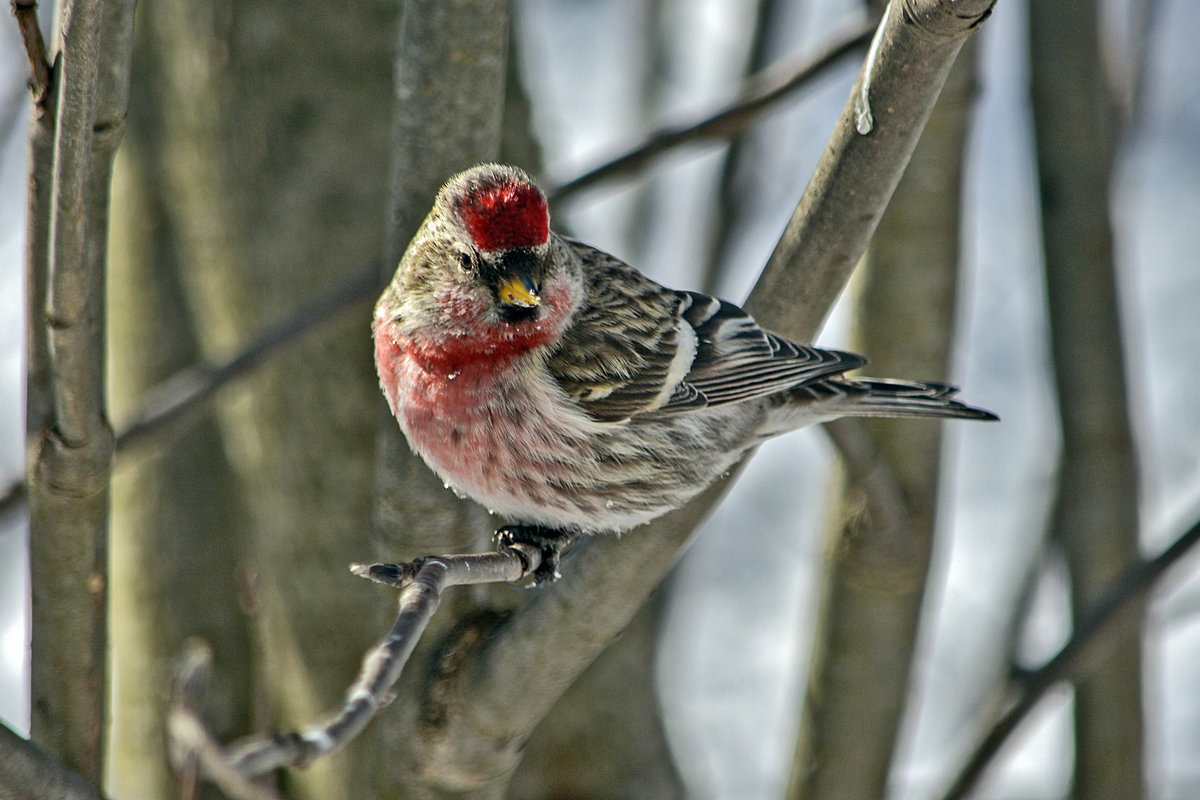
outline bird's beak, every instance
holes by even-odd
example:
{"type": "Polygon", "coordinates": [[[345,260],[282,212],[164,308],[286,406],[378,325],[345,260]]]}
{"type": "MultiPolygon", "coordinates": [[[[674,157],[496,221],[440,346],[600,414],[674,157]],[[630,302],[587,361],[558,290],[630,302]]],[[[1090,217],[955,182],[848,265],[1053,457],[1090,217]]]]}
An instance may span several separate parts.
{"type": "Polygon", "coordinates": [[[540,305],[539,286],[536,280],[527,274],[521,274],[509,278],[503,281],[498,288],[498,295],[501,302],[505,304],[521,308],[533,308],[540,305]]]}

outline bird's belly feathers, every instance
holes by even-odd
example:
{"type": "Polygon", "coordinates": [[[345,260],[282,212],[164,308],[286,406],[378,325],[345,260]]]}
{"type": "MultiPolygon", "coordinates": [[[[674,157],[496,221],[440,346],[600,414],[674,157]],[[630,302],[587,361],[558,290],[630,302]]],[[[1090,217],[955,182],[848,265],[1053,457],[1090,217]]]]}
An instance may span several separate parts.
{"type": "Polygon", "coordinates": [[[422,372],[418,391],[405,392],[393,409],[412,447],[451,488],[514,521],[579,531],[621,531],[635,527],[683,504],[732,463],[737,454],[712,447],[723,445],[698,415],[674,416],[670,422],[599,423],[591,419],[568,400],[548,378],[501,383],[488,375],[461,374],[437,378],[422,372]]]}

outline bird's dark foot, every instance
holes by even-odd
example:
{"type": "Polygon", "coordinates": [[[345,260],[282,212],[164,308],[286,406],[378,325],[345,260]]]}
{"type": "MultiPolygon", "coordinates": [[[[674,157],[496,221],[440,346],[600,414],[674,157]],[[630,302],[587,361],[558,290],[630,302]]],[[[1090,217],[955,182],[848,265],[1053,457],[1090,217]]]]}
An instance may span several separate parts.
{"type": "Polygon", "coordinates": [[[558,569],[561,556],[577,538],[577,534],[560,530],[531,525],[510,525],[498,529],[492,537],[498,549],[517,544],[526,545],[537,548],[541,557],[540,565],[533,572],[533,586],[538,587],[555,581],[561,576],[558,569]]]}

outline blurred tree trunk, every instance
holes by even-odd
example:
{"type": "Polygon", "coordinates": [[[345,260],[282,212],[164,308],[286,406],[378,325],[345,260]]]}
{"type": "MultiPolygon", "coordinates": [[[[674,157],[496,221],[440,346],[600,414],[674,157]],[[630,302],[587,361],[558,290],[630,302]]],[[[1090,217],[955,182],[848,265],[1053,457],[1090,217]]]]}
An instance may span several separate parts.
{"type": "MultiPolygon", "coordinates": [[[[1138,468],[1129,418],[1109,204],[1113,157],[1119,134],[1118,109],[1105,78],[1097,5],[1093,0],[1063,0],[1057,3],[1030,3],[1032,89],[1052,350],[1062,430],[1063,451],[1051,530],[1061,544],[1070,574],[1073,614],[1079,620],[1138,557],[1138,468]]],[[[1076,798],[1139,798],[1143,793],[1141,675],[1141,642],[1137,638],[1122,645],[1095,675],[1075,688],[1076,773],[1073,792],[1076,798]]]]}
{"type": "MultiPolygon", "coordinates": [[[[142,22],[148,60],[138,68],[153,70],[147,95],[158,120],[159,171],[142,175],[149,210],[162,197],[172,259],[154,270],[177,266],[178,291],[189,313],[168,318],[162,349],[178,359],[190,346],[170,329],[194,323],[196,346],[208,359],[224,356],[295,305],[357,274],[381,252],[379,212],[385,206],[389,108],[394,4],[381,2],[343,6],[307,2],[256,0],[242,3],[159,3],[146,7],[142,22]]],[[[186,558],[193,547],[208,565],[188,585],[220,595],[215,605],[198,617],[172,616],[185,594],[163,605],[163,625],[189,625],[142,640],[147,648],[163,646],[232,614],[234,584],[243,565],[250,575],[256,682],[266,688],[271,727],[299,727],[338,704],[372,638],[380,593],[346,572],[348,562],[370,558],[371,473],[378,391],[370,361],[366,304],[257,371],[218,413],[221,435],[249,514],[246,524],[201,532],[196,528],[233,523],[209,491],[226,491],[218,467],[224,456],[202,429],[191,434],[156,470],[164,489],[153,489],[136,515],[163,540],[162,557],[186,558]],[[165,496],[169,484],[183,495],[165,496]]],[[[369,795],[369,748],[357,746],[287,776],[293,796],[331,800],[369,795]]],[[[247,641],[236,633],[217,642],[216,662],[229,664],[227,703],[248,690],[233,673],[246,667],[247,641]]],[[[142,303],[166,314],[171,276],[151,281],[146,264],[131,267],[130,284],[142,290],[142,303]]],[[[144,603],[177,586],[146,581],[144,603]]],[[[156,546],[132,530],[129,545],[135,554],[156,546]]],[[[129,650],[128,657],[150,663],[171,653],[129,650]]],[[[222,724],[244,723],[246,706],[240,710],[222,724]]]]}
{"type": "MultiPolygon", "coordinates": [[[[118,797],[168,797],[174,795],[165,745],[164,710],[170,679],[170,660],[187,636],[200,635],[213,646],[217,664],[207,710],[215,732],[226,739],[252,730],[252,669],[247,628],[238,602],[238,573],[243,569],[247,523],[211,411],[197,426],[154,455],[122,461],[114,483],[112,558],[113,718],[109,789],[118,797]]],[[[111,398],[116,419],[120,420],[149,388],[200,359],[193,318],[184,296],[176,224],[166,210],[161,177],[165,164],[153,77],[159,73],[154,51],[143,35],[136,46],[129,131],[116,171],[109,293],[111,398]]],[[[153,14],[153,6],[143,5],[142,14],[153,14]]]]}
{"type": "MultiPolygon", "coordinates": [[[[827,426],[844,456],[850,459],[830,540],[816,637],[789,797],[815,799],[884,797],[906,703],[936,520],[941,434],[935,423],[906,420],[840,420],[827,426]]],[[[940,379],[948,374],[953,338],[958,263],[963,155],[975,83],[975,47],[968,43],[951,73],[904,175],[872,240],[858,297],[854,348],[870,354],[869,374],[940,379]]]]}
{"type": "MultiPolygon", "coordinates": [[[[722,278],[729,268],[733,253],[734,235],[740,223],[750,211],[754,182],[762,177],[757,175],[755,132],[749,131],[735,137],[722,155],[720,171],[716,189],[716,202],[708,232],[709,242],[698,284],[701,290],[710,293],[717,292],[722,278]]],[[[792,3],[788,0],[758,0],[753,5],[753,23],[745,66],[742,72],[743,78],[765,69],[771,60],[773,34],[784,24],[784,17],[792,3]]]]}
{"type": "Polygon", "coordinates": [[[553,798],[581,800],[620,800],[624,798],[651,798],[665,800],[684,797],[683,786],[667,742],[654,682],[656,645],[660,618],[660,592],[644,605],[619,639],[608,647],[556,704],[534,732],[507,796],[513,800],[547,800],[553,798]]]}
{"type": "MultiPolygon", "coordinates": [[[[449,176],[478,162],[495,160],[499,155],[506,88],[508,45],[508,4],[502,0],[406,0],[400,16],[394,65],[395,89],[391,135],[391,181],[385,232],[383,279],[389,281],[405,248],[427,213],[439,188],[449,176]]],[[[446,763],[438,759],[442,706],[451,700],[442,688],[465,652],[486,638],[520,596],[508,587],[484,586],[449,592],[408,662],[393,705],[374,723],[378,733],[376,758],[388,767],[379,774],[373,791],[382,798],[499,797],[512,774],[480,774],[477,763],[446,763]]],[[[377,556],[388,561],[407,560],[422,554],[477,551],[488,548],[488,536],[498,525],[479,504],[458,499],[409,447],[386,405],[380,401],[373,416],[378,436],[373,536],[377,556]]]]}

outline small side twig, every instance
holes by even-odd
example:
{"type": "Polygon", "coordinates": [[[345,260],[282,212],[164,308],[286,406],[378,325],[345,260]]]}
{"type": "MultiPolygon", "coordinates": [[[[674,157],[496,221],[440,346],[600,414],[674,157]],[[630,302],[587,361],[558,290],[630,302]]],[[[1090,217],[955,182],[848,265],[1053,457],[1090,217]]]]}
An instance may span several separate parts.
{"type": "Polygon", "coordinates": [[[254,784],[251,779],[232,769],[221,745],[209,730],[203,718],[202,710],[212,671],[212,652],[206,642],[193,638],[187,641],[176,661],[175,677],[167,722],[171,759],[179,783],[176,797],[189,798],[197,796],[198,783],[202,777],[214,784],[226,795],[234,800],[279,800],[278,795],[267,787],[254,784]]]}
{"type": "Polygon", "coordinates": [[[456,585],[522,581],[540,566],[541,556],[539,549],[517,542],[496,552],[424,557],[405,564],[355,564],[350,569],[356,574],[400,589],[398,614],[388,634],[365,655],[359,675],[347,691],[344,706],[328,718],[298,732],[250,736],[223,748],[211,734],[200,713],[210,657],[204,647],[189,646],[181,658],[169,714],[168,728],[176,767],[185,781],[192,769],[238,800],[267,800],[275,796],[250,781],[281,767],[302,767],[354,739],[389,702],[393,688],[416,644],[439,605],[444,588],[456,585]]]}
{"type": "Polygon", "coordinates": [[[16,20],[30,67],[31,76],[29,86],[36,113],[41,117],[52,113],[51,66],[48,60],[44,41],[37,17],[37,4],[35,0],[11,0],[11,11],[16,20]]]}

